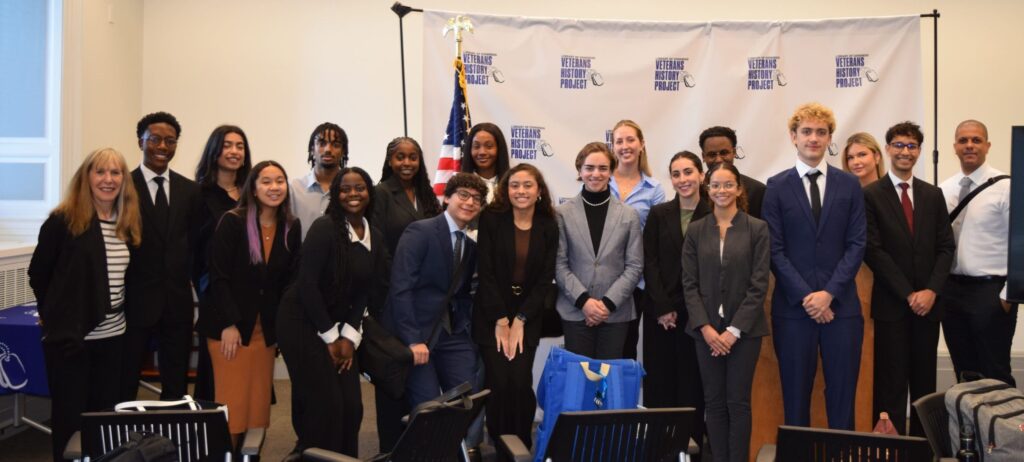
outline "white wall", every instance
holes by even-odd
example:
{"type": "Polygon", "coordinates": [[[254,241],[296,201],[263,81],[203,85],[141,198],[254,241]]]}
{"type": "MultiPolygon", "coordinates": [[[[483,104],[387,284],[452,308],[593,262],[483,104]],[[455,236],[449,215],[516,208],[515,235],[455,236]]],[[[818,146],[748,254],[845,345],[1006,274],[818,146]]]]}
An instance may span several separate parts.
{"type": "MultiPolygon", "coordinates": [[[[348,131],[353,162],[378,176],[386,142],[402,133],[398,21],[390,10],[391,0],[174,0],[66,0],[79,8],[81,47],[76,108],[66,108],[66,118],[78,119],[80,126],[65,125],[77,142],[68,158],[73,167],[86,151],[107,144],[123,150],[133,165],[140,160],[134,138],[134,123],[144,113],[162,109],[174,113],[183,124],[182,137],[172,168],[191,176],[209,131],[223,122],[241,125],[248,134],[256,160],[275,158],[294,176],[306,173],[306,145],[311,128],[325,120],[337,122],[348,131]],[[113,5],[114,24],[107,22],[108,5],[113,5]]],[[[940,180],[958,169],[952,149],[953,129],[960,120],[973,117],[988,123],[993,146],[988,162],[1009,172],[1010,125],[1024,125],[1018,80],[1024,73],[1024,60],[1014,59],[1024,41],[1024,30],[1018,22],[1024,15],[1024,2],[989,0],[966,2],[953,0],[909,1],[864,0],[859,2],[796,1],[774,2],[743,0],[716,2],[678,1],[563,1],[523,0],[519,1],[407,0],[416,8],[531,16],[683,21],[801,19],[916,14],[939,9],[939,116],[940,180]]],[[[441,136],[442,127],[421,127],[421,18],[414,12],[405,19],[406,56],[410,136],[441,136]]],[[[922,22],[922,40],[926,121],[921,121],[926,132],[927,163],[935,137],[932,131],[932,21],[922,22]]],[[[1014,350],[1024,353],[1024,334],[1018,334],[1014,350]]],[[[427,165],[433,170],[435,155],[428,153],[427,165]]]]}

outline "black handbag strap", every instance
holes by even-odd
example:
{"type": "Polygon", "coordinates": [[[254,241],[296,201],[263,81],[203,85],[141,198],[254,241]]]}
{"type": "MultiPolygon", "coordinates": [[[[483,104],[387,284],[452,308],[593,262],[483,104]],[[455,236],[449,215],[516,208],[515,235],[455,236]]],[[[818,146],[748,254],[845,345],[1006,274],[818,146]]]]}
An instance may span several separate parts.
{"type": "MultiPolygon", "coordinates": [[[[441,305],[442,310],[447,310],[456,289],[459,284],[465,264],[465,256],[463,256],[456,268],[445,297],[441,305]]],[[[428,349],[432,347],[432,343],[436,341],[436,339],[440,325],[444,317],[443,312],[442,313],[435,322],[431,330],[431,333],[427,340],[428,349]]],[[[449,322],[454,321],[449,318],[449,322]]]]}
{"type": "Polygon", "coordinates": [[[950,214],[950,221],[954,221],[971,200],[980,193],[997,182],[1005,179],[1009,179],[1010,175],[998,175],[1000,176],[991,177],[977,188],[964,197],[950,214]]]}

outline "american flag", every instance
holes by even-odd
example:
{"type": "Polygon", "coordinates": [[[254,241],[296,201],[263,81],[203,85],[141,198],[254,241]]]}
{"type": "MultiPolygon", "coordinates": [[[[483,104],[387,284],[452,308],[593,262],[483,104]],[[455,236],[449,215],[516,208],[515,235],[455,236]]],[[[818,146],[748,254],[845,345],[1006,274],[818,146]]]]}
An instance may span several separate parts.
{"type": "Polygon", "coordinates": [[[433,188],[436,196],[443,196],[445,186],[449,178],[460,170],[462,154],[461,149],[462,143],[471,125],[466,95],[466,84],[462,59],[456,58],[454,64],[455,69],[454,84],[454,95],[449,118],[438,162],[433,188]]]}

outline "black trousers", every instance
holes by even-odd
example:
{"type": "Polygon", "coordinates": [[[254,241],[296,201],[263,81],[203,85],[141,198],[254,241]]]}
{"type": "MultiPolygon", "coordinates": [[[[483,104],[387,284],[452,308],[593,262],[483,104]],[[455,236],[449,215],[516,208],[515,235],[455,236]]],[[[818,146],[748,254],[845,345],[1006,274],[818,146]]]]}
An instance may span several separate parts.
{"type": "Polygon", "coordinates": [[[504,434],[513,434],[519,437],[528,449],[532,447],[532,429],[537,403],[533,387],[533,379],[532,368],[536,352],[536,346],[527,346],[510,361],[492,345],[480,345],[480,351],[484,362],[485,380],[485,387],[492,391],[485,410],[487,431],[494,442],[504,434]]]}
{"type": "Polygon", "coordinates": [[[332,363],[326,344],[321,340],[313,326],[308,321],[295,319],[290,315],[281,314],[278,319],[278,343],[285,360],[292,384],[292,423],[298,439],[297,448],[301,450],[314,447],[326,449],[358,458],[358,437],[363,415],[363,411],[357,361],[353,361],[352,367],[339,373],[332,363]]]}
{"type": "MultiPolygon", "coordinates": [[[[638,348],[641,322],[644,318],[644,289],[636,288],[633,293],[633,300],[637,316],[635,320],[630,321],[623,349],[623,358],[638,360],[638,348]]],[[[644,324],[646,332],[646,324],[644,324]]]]}
{"type": "MultiPolygon", "coordinates": [[[[685,324],[671,330],[666,330],[657,323],[657,317],[650,313],[644,318],[643,363],[647,373],[643,381],[644,405],[648,408],[695,407],[698,418],[691,437],[700,445],[705,433],[704,417],[704,393],[696,353],[695,340],[685,333],[685,324]]],[[[700,454],[693,457],[693,462],[701,462],[700,454]]]]}
{"type": "Polygon", "coordinates": [[[409,414],[410,410],[407,399],[403,397],[395,400],[379,390],[375,392],[376,422],[379,440],[379,453],[388,453],[392,451],[402,433],[405,429],[405,425],[402,422],[402,418],[409,414]]]}
{"type": "MultiPolygon", "coordinates": [[[[940,326],[939,322],[911,313],[898,321],[874,320],[874,359],[873,414],[875,418],[882,412],[888,413],[898,432],[902,435],[907,435],[907,420],[908,386],[910,403],[936,390],[936,357],[940,326]]],[[[911,408],[910,435],[923,437],[924,433],[915,411],[911,408]]]]}
{"type": "Polygon", "coordinates": [[[747,462],[749,457],[752,422],[751,407],[751,393],[754,375],[763,339],[746,337],[738,340],[732,347],[728,356],[711,357],[711,350],[705,342],[699,341],[696,347],[705,394],[707,430],[714,462],[747,462]]]}
{"type": "Polygon", "coordinates": [[[124,348],[123,367],[121,371],[121,401],[136,400],[141,370],[151,339],[156,338],[158,342],[158,363],[161,385],[160,400],[178,400],[188,393],[188,366],[192,345],[192,325],[190,320],[185,322],[160,320],[156,325],[148,327],[133,327],[130,323],[124,336],[124,348]]]}
{"type": "Polygon", "coordinates": [[[51,416],[53,461],[64,461],[63,453],[69,439],[81,426],[81,413],[85,412],[107,410],[115,406],[119,401],[119,387],[123,346],[123,335],[105,339],[85,341],[83,347],[73,348],[66,345],[56,345],[43,342],[43,348],[52,406],[51,416]]]}
{"type": "Polygon", "coordinates": [[[593,327],[588,327],[584,321],[563,321],[565,347],[568,351],[595,359],[623,359],[623,346],[628,330],[628,322],[609,323],[605,322],[593,327]]]}
{"type": "Polygon", "coordinates": [[[974,278],[950,275],[943,290],[941,299],[946,311],[942,326],[946,343],[958,378],[963,371],[979,372],[986,377],[1000,380],[1016,386],[1010,367],[1010,352],[1016,324],[1018,305],[1012,303],[1009,312],[1002,310],[999,295],[1006,278],[974,278]]]}

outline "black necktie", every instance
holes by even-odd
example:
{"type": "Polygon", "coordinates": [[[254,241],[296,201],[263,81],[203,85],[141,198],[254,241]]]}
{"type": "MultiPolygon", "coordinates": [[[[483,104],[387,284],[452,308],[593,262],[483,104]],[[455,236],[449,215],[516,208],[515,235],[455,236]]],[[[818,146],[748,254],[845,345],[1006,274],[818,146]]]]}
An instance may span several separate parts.
{"type": "MultiPolygon", "coordinates": [[[[453,252],[454,256],[453,261],[453,268],[452,277],[460,276],[458,269],[462,260],[463,250],[463,245],[465,237],[465,233],[460,230],[455,231],[456,237],[453,252]]],[[[442,313],[441,325],[446,333],[451,334],[452,330],[452,322],[456,319],[455,306],[450,299],[446,311],[442,313]]],[[[458,284],[458,281],[452,281],[452,284],[458,284]]]]}
{"type": "Polygon", "coordinates": [[[166,178],[158,176],[153,179],[157,184],[157,189],[155,203],[155,215],[157,220],[157,224],[161,233],[166,232],[169,214],[169,206],[167,196],[163,184],[166,178]]]}
{"type": "Polygon", "coordinates": [[[816,170],[811,170],[806,173],[806,175],[810,182],[811,210],[816,223],[820,221],[821,207],[821,199],[820,190],[816,180],[821,174],[821,172],[816,170]]]}
{"type": "Polygon", "coordinates": [[[456,237],[454,248],[454,254],[453,275],[455,270],[459,265],[462,259],[463,249],[464,240],[465,236],[464,232],[460,231],[455,231],[456,237]]]}

